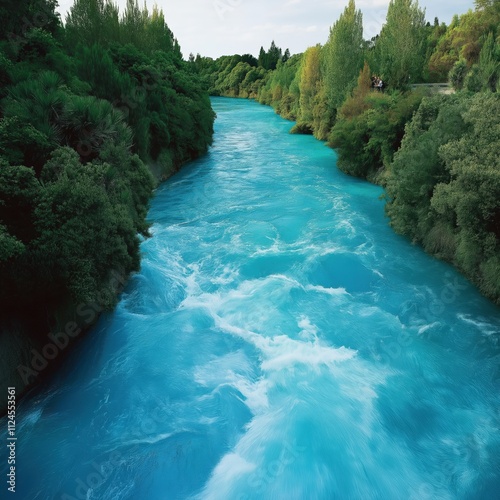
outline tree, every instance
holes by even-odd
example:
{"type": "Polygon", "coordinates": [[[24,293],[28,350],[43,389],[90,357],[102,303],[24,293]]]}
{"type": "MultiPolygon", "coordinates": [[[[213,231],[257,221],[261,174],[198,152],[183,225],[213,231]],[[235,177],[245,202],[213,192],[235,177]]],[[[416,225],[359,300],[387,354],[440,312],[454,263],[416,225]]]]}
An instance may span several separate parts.
{"type": "Polygon", "coordinates": [[[434,65],[430,63],[432,57],[435,52],[438,45],[447,31],[447,27],[443,22],[440,26],[437,16],[434,21],[434,25],[426,28],[427,34],[425,42],[425,57],[423,71],[423,80],[431,82],[446,82],[449,70],[449,64],[444,68],[435,67],[434,65]]]}
{"type": "Polygon", "coordinates": [[[154,50],[173,51],[174,49],[174,36],[172,32],[168,27],[165,21],[163,11],[155,4],[151,15],[146,20],[146,39],[147,43],[142,45],[143,49],[147,54],[154,50]]]}
{"type": "Polygon", "coordinates": [[[326,73],[325,78],[327,96],[331,112],[335,113],[352,90],[356,83],[356,79],[363,64],[363,37],[362,12],[356,9],[354,0],[350,0],[348,5],[338,20],[331,29],[328,41],[324,48],[325,52],[326,73]]]}
{"type": "Polygon", "coordinates": [[[459,92],[452,95],[438,95],[423,100],[418,110],[406,127],[405,137],[386,174],[387,212],[394,230],[410,237],[414,242],[421,243],[428,252],[453,263],[488,296],[500,304],[500,163],[498,155],[500,144],[500,99],[497,93],[482,92],[472,95],[468,93],[459,92]]]}
{"type": "Polygon", "coordinates": [[[13,46],[17,46],[26,32],[34,28],[40,28],[54,35],[60,26],[60,21],[59,16],[56,12],[57,0],[2,0],[0,7],[0,40],[7,39],[11,41],[13,46]]]}
{"type": "Polygon", "coordinates": [[[104,43],[103,32],[103,19],[105,4],[105,0],[75,0],[66,17],[66,34],[69,45],[81,42],[90,45],[94,43],[104,43]]]}
{"type": "Polygon", "coordinates": [[[58,124],[58,119],[62,113],[68,96],[67,92],[62,88],[62,80],[55,72],[45,71],[38,74],[36,78],[27,79],[10,88],[9,95],[3,102],[3,113],[6,120],[2,125],[1,130],[6,134],[2,141],[3,145],[0,148],[11,162],[15,163],[23,159],[38,172],[48,158],[48,154],[54,149],[61,139],[58,124]],[[26,133],[26,143],[24,146],[22,138],[16,137],[20,130],[26,133]],[[15,151],[19,154],[16,158],[15,151]]]}
{"type": "Polygon", "coordinates": [[[253,55],[249,54],[243,54],[241,57],[241,61],[244,62],[248,63],[249,65],[253,67],[257,67],[258,65],[258,61],[253,55]]]}
{"type": "Polygon", "coordinates": [[[273,40],[269,49],[266,53],[262,47],[261,47],[258,60],[258,64],[267,70],[272,70],[276,69],[278,63],[282,58],[282,49],[278,48],[273,40]]]}
{"type": "Polygon", "coordinates": [[[382,28],[376,47],[378,67],[374,69],[379,71],[382,78],[392,88],[406,88],[409,82],[418,82],[422,75],[425,54],[424,43],[426,34],[425,23],[425,12],[419,8],[418,0],[391,0],[389,5],[385,24],[382,28]]]}
{"type": "Polygon", "coordinates": [[[267,61],[266,60],[266,53],[262,45],[259,52],[258,61],[258,65],[266,69],[265,66],[267,61]]]}
{"type": "MultiPolygon", "coordinates": [[[[381,176],[392,161],[394,154],[399,148],[405,132],[405,126],[419,106],[423,96],[421,92],[395,93],[368,92],[357,106],[360,113],[351,117],[347,113],[341,112],[329,136],[330,145],[337,149],[338,157],[337,164],[340,169],[351,175],[366,178],[373,181],[381,180],[381,176]]],[[[366,73],[362,73],[360,80],[364,82],[366,73]]],[[[359,88],[361,95],[365,90],[359,88]]]]}
{"type": "Polygon", "coordinates": [[[10,166],[4,161],[0,159],[0,223],[3,227],[4,234],[8,234],[13,238],[25,245],[29,244],[38,234],[35,228],[35,222],[33,213],[34,208],[37,204],[42,188],[37,180],[33,169],[22,166],[10,166]]]}
{"type": "Polygon", "coordinates": [[[278,48],[273,40],[271,44],[270,48],[267,54],[268,56],[268,67],[265,69],[269,69],[272,70],[276,69],[278,63],[282,58],[282,52],[281,48],[278,48]]]}
{"type": "Polygon", "coordinates": [[[321,49],[319,45],[307,49],[303,56],[300,68],[300,78],[299,83],[300,95],[299,102],[300,108],[298,120],[299,126],[312,128],[314,103],[319,87],[321,75],[320,68],[320,55],[321,49]]]}
{"type": "Polygon", "coordinates": [[[446,259],[454,256],[454,218],[439,218],[431,208],[431,201],[436,184],[449,182],[450,176],[439,154],[440,147],[462,136],[466,130],[462,114],[466,99],[460,94],[453,95],[438,95],[424,99],[412,119],[407,125],[405,135],[400,149],[395,155],[386,175],[386,189],[387,197],[386,212],[391,220],[391,226],[399,233],[409,236],[413,241],[423,243],[426,249],[446,259]]]}
{"type": "Polygon", "coordinates": [[[251,68],[248,64],[243,62],[239,62],[232,70],[228,76],[225,81],[230,95],[235,96],[239,96],[240,85],[243,81],[247,75],[251,68]]]}
{"type": "Polygon", "coordinates": [[[498,0],[474,0],[474,3],[476,7],[476,10],[484,10],[493,7],[494,5],[499,3],[498,0]]]}
{"type": "Polygon", "coordinates": [[[368,109],[370,107],[365,97],[369,94],[372,85],[370,68],[367,62],[365,61],[364,66],[359,75],[356,88],[353,90],[352,95],[348,97],[339,110],[339,116],[342,118],[352,118],[359,115],[368,109]]]}
{"type": "Polygon", "coordinates": [[[459,59],[453,66],[449,73],[448,78],[449,81],[452,85],[455,90],[461,90],[463,87],[468,70],[467,63],[464,59],[459,59]]]}
{"type": "Polygon", "coordinates": [[[500,146],[500,136],[498,132],[500,125],[500,97],[497,93],[483,92],[471,97],[463,113],[464,120],[469,126],[467,132],[460,138],[450,141],[439,150],[440,156],[451,176],[450,182],[437,184],[431,203],[433,208],[442,216],[451,213],[458,229],[456,250],[454,261],[480,288],[485,294],[500,304],[500,160],[498,154],[500,146]]]}
{"type": "Polygon", "coordinates": [[[486,41],[488,32],[497,33],[500,17],[500,2],[485,0],[476,11],[469,11],[461,16],[454,16],[453,21],[446,31],[439,39],[429,61],[429,69],[431,73],[447,74],[461,58],[465,61],[468,69],[479,62],[480,54],[483,45],[486,41]]]}
{"type": "Polygon", "coordinates": [[[498,79],[500,68],[500,46],[495,40],[492,32],[490,32],[486,38],[480,53],[479,60],[479,67],[481,82],[481,86],[483,90],[488,90],[495,91],[497,86],[498,79]]]}

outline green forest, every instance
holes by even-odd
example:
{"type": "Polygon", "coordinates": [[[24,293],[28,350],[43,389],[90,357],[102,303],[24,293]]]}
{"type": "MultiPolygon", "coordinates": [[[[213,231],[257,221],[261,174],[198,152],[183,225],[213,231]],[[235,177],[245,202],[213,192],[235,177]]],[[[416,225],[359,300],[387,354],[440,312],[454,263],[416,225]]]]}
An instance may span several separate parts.
{"type": "Polygon", "coordinates": [[[191,55],[189,61],[211,95],[250,98],[271,106],[282,116],[295,122],[291,132],[311,134],[333,147],[338,154],[337,165],[343,172],[380,184],[385,188],[386,212],[394,229],[422,246],[428,252],[453,264],[479,288],[482,293],[500,305],[500,41],[500,0],[475,0],[475,9],[454,18],[448,26],[437,19],[427,22],[424,11],[415,0],[390,0],[385,21],[379,34],[369,40],[363,39],[363,14],[351,0],[332,27],[326,43],[308,48],[304,53],[291,56],[273,43],[267,51],[261,48],[258,59],[249,54],[211,58],[191,55]],[[437,92],[426,83],[449,83],[446,92],[437,92]],[[379,80],[383,82],[382,90],[373,84],[379,80]]]}
{"type": "Polygon", "coordinates": [[[32,334],[46,335],[63,304],[67,307],[95,303],[102,309],[111,308],[116,302],[116,275],[124,282],[129,273],[139,269],[139,239],[149,236],[146,216],[149,200],[158,182],[172,174],[184,163],[206,152],[212,141],[214,115],[207,92],[187,61],[183,60],[179,45],[166,23],[161,9],[140,8],[136,0],[129,0],[123,13],[109,0],[76,0],[63,24],[57,12],[55,0],[3,0],[0,9],[0,298],[1,323],[8,328],[20,321],[32,321],[37,327],[32,334]]]}

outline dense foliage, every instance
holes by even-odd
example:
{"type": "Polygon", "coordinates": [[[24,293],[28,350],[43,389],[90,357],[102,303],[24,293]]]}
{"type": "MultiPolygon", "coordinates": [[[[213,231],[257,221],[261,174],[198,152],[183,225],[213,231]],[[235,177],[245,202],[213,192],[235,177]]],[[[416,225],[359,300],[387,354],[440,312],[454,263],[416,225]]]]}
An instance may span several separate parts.
{"type": "Polygon", "coordinates": [[[279,68],[290,59],[290,53],[288,49],[283,52],[281,48],[277,47],[274,41],[266,52],[262,46],[258,59],[249,54],[228,56],[222,56],[215,60],[211,58],[190,55],[189,61],[195,73],[199,74],[209,93],[216,96],[222,95],[232,97],[257,98],[266,81],[267,75],[277,68],[279,68]]]}
{"type": "Polygon", "coordinates": [[[251,56],[228,56],[215,61],[197,56],[195,64],[210,91],[215,94],[254,98],[273,107],[284,117],[296,121],[291,131],[295,133],[310,133],[326,141],[339,152],[337,164],[344,172],[382,184],[387,190],[387,213],[395,230],[408,236],[432,254],[452,262],[480,287],[482,292],[500,304],[500,166],[497,158],[500,147],[499,101],[500,73],[500,2],[496,0],[476,0],[476,9],[455,17],[450,25],[425,22],[425,15],[417,0],[390,0],[387,17],[379,35],[366,42],[362,36],[362,13],[356,9],[354,0],[349,0],[344,12],[333,25],[327,43],[308,48],[304,53],[277,62],[274,71],[261,64],[263,50],[258,60],[250,60],[251,56]],[[447,82],[455,95],[434,95],[430,90],[411,88],[414,83],[447,82]],[[384,83],[381,91],[372,85],[378,79],[384,83]]]}
{"type": "Polygon", "coordinates": [[[374,60],[373,69],[394,88],[404,89],[410,82],[422,81],[425,57],[425,41],[427,33],[425,27],[425,16],[423,11],[419,8],[418,1],[410,0],[392,0],[388,7],[386,22],[383,26],[374,48],[374,60]]]}
{"type": "Polygon", "coordinates": [[[387,179],[387,212],[395,229],[422,244],[427,251],[452,262],[477,284],[483,293],[500,303],[500,155],[500,96],[496,93],[461,94],[426,98],[409,124],[402,145],[389,168],[387,179]]]}
{"type": "Polygon", "coordinates": [[[3,3],[1,8],[0,55],[0,293],[2,319],[39,314],[48,322],[61,304],[98,303],[102,307],[112,307],[116,291],[108,284],[117,274],[123,278],[139,267],[139,235],[147,236],[146,211],[153,188],[158,180],[169,175],[184,162],[205,152],[211,142],[214,117],[207,94],[187,63],[183,61],[179,47],[159,10],[155,8],[152,13],[138,7],[137,1],[129,0],[125,12],[120,16],[118,8],[108,0],[76,0],[63,27],[55,13],[54,0],[18,0],[3,3]]]}
{"type": "Polygon", "coordinates": [[[329,139],[331,146],[337,149],[339,155],[337,164],[341,170],[349,174],[375,181],[379,175],[383,174],[384,170],[391,162],[394,154],[398,149],[405,133],[405,125],[419,106],[423,96],[422,92],[392,93],[370,92],[364,94],[360,93],[347,101],[339,111],[339,116],[330,134],[329,139]]]}

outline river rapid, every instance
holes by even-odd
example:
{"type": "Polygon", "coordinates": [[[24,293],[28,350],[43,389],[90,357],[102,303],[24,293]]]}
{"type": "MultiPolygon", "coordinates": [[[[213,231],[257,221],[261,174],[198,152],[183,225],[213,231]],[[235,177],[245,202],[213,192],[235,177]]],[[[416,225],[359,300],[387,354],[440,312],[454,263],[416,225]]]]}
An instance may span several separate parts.
{"type": "MultiPolygon", "coordinates": [[[[17,406],[16,489],[18,499],[146,499],[283,500],[334,499],[500,499],[500,311],[450,266],[434,259],[389,229],[379,187],[344,175],[335,166],[336,153],[312,137],[287,134],[292,125],[256,102],[214,97],[215,141],[208,155],[192,163],[158,188],[149,213],[152,237],[142,243],[142,270],[131,278],[114,313],[107,314],[65,359],[61,368],[17,406]]],[[[1,420],[1,472],[7,474],[6,419],[1,420]]],[[[0,498],[9,498],[5,481],[0,498]]]]}

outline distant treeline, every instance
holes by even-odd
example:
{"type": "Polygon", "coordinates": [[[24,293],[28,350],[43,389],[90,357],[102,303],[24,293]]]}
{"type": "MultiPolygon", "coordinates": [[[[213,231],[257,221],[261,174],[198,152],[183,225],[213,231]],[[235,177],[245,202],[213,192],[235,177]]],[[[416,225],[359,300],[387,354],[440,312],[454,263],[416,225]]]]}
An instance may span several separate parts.
{"type": "Polygon", "coordinates": [[[500,96],[500,2],[496,0],[475,0],[476,8],[460,16],[455,15],[449,27],[435,19],[433,24],[426,22],[424,13],[415,0],[390,0],[385,23],[379,34],[368,41],[363,39],[362,14],[351,0],[342,15],[333,25],[327,43],[309,48],[302,54],[284,57],[274,43],[267,53],[262,50],[258,60],[249,55],[224,56],[216,60],[199,56],[189,59],[211,94],[253,98],[264,104],[273,106],[280,115],[296,122],[291,132],[314,134],[318,139],[325,140],[338,151],[338,167],[344,172],[379,183],[386,188],[386,210],[394,229],[420,244],[430,253],[451,262],[476,284],[485,295],[500,305],[500,96]],[[456,93],[449,95],[431,95],[428,90],[410,90],[413,83],[447,82],[456,93]],[[263,55],[273,54],[274,71],[263,64],[263,55]],[[381,92],[372,86],[375,76],[385,83],[381,92]]]}
{"type": "Polygon", "coordinates": [[[116,299],[116,290],[109,285],[115,274],[124,277],[139,268],[139,235],[148,236],[148,224],[145,219],[149,201],[158,180],[171,174],[184,162],[204,153],[212,141],[214,116],[207,93],[187,62],[183,60],[179,46],[159,9],[139,8],[137,0],[129,0],[122,15],[113,2],[106,0],[76,0],[63,25],[55,11],[56,0],[3,0],[0,9],[0,319],[3,325],[26,318],[39,318],[39,333],[46,335],[60,304],[98,303],[101,308],[112,307],[116,299]]]}

